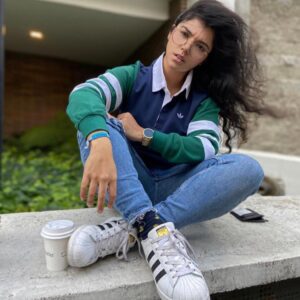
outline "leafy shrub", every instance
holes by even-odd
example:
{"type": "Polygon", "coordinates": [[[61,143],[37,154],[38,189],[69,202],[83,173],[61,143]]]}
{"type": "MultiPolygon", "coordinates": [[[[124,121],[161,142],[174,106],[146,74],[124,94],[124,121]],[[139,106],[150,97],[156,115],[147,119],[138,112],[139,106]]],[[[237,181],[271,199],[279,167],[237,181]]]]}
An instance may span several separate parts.
{"type": "Polygon", "coordinates": [[[52,210],[77,208],[84,207],[84,203],[79,198],[80,181],[82,176],[82,165],[78,153],[78,149],[75,153],[70,154],[66,152],[54,151],[44,152],[38,149],[29,151],[23,153],[15,147],[8,147],[2,155],[2,178],[0,196],[0,213],[52,210]]]}
{"type": "Polygon", "coordinates": [[[44,125],[37,126],[27,131],[19,138],[14,142],[15,146],[20,147],[24,151],[35,149],[41,149],[46,150],[55,149],[59,144],[64,146],[63,151],[71,150],[75,150],[77,151],[76,130],[74,126],[63,111],[54,116],[56,117],[44,125]]]}

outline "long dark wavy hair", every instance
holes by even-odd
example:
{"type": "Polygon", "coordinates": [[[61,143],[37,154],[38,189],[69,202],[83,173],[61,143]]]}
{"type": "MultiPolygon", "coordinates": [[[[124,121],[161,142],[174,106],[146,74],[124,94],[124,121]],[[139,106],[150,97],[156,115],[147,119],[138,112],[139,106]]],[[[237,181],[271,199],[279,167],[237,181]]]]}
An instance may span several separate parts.
{"type": "Polygon", "coordinates": [[[197,18],[203,21],[206,26],[214,30],[214,41],[213,48],[207,59],[199,66],[194,69],[193,87],[206,90],[220,108],[221,123],[225,134],[225,146],[229,148],[230,153],[232,149],[232,138],[237,137],[240,144],[247,141],[249,118],[249,113],[260,115],[266,114],[275,117],[281,117],[280,112],[276,109],[265,104],[263,100],[264,94],[264,83],[258,60],[251,40],[251,36],[247,25],[239,15],[227,8],[221,3],[215,0],[200,0],[195,3],[189,8],[178,16],[173,24],[177,25],[182,22],[197,18]]]}

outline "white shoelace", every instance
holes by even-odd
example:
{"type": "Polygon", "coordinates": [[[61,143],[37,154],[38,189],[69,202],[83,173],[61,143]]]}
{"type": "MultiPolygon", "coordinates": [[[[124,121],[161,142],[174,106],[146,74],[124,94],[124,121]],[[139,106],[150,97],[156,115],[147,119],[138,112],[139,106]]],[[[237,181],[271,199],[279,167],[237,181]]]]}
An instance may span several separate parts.
{"type": "Polygon", "coordinates": [[[197,268],[198,266],[196,262],[195,254],[190,244],[182,234],[177,230],[175,230],[166,236],[157,238],[152,240],[152,244],[158,244],[156,251],[161,251],[161,256],[168,256],[169,258],[166,264],[173,266],[170,271],[175,273],[172,277],[177,277],[192,273],[199,270],[197,268]]]}
{"type": "Polygon", "coordinates": [[[122,226],[121,221],[115,222],[111,221],[101,225],[107,230],[100,231],[96,236],[96,248],[98,257],[103,257],[110,254],[116,252],[116,257],[119,259],[123,259],[128,260],[127,256],[128,250],[129,252],[130,244],[134,241],[130,240],[133,238],[137,240],[137,237],[133,228],[128,224],[122,226]],[[111,229],[107,226],[108,223],[112,225],[111,229]]]}
{"type": "MultiPolygon", "coordinates": [[[[155,251],[160,251],[162,256],[168,256],[169,258],[166,264],[173,266],[169,271],[176,273],[172,276],[177,277],[185,275],[198,270],[194,252],[190,244],[186,239],[179,231],[176,229],[166,236],[156,238],[151,241],[152,244],[157,244],[155,251]]],[[[133,227],[127,223],[122,226],[121,221],[115,222],[111,221],[106,223],[108,223],[112,225],[111,229],[107,224],[101,224],[107,228],[96,235],[96,248],[99,258],[116,252],[116,258],[128,261],[127,254],[133,239],[137,242],[139,251],[142,257],[141,244],[133,227]]]]}
{"type": "Polygon", "coordinates": [[[119,259],[123,259],[127,261],[128,261],[127,254],[129,250],[129,246],[131,242],[130,239],[134,239],[138,244],[139,250],[140,252],[140,243],[138,238],[134,230],[127,230],[127,232],[128,234],[124,236],[117,251],[116,252],[116,257],[119,259]]]}

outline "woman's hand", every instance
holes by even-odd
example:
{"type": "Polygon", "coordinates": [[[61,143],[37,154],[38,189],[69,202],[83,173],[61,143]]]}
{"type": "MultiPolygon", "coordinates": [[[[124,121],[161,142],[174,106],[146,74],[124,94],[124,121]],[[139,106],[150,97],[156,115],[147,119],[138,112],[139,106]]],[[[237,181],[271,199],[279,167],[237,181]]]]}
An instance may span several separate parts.
{"type": "Polygon", "coordinates": [[[141,142],[143,137],[143,132],[144,128],[143,128],[138,124],[134,118],[131,113],[122,113],[118,115],[117,118],[118,119],[122,122],[124,130],[125,130],[125,134],[128,139],[132,141],[136,141],[141,142]]]}
{"type": "Polygon", "coordinates": [[[107,137],[93,140],[90,144],[90,153],[84,167],[84,171],[80,191],[80,196],[82,200],[87,201],[87,205],[91,208],[94,204],[94,198],[98,188],[98,193],[97,210],[99,213],[103,213],[106,190],[107,192],[108,190],[109,196],[108,208],[112,208],[115,201],[116,196],[117,184],[117,173],[115,163],[113,159],[112,148],[111,142],[107,137]]]}

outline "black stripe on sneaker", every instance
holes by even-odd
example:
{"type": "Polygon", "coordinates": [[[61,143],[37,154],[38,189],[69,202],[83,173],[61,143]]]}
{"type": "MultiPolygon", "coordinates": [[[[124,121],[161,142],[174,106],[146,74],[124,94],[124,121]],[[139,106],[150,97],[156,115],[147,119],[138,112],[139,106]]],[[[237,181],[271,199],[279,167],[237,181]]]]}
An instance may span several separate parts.
{"type": "Polygon", "coordinates": [[[101,230],[105,230],[105,227],[102,225],[97,225],[101,230]]]}
{"type": "Polygon", "coordinates": [[[151,251],[147,258],[148,264],[149,262],[154,255],[154,253],[155,252],[151,251]]]}
{"type": "Polygon", "coordinates": [[[109,223],[104,223],[104,225],[106,225],[110,228],[114,227],[109,223]]]}
{"type": "Polygon", "coordinates": [[[165,275],[166,275],[166,271],[164,269],[162,270],[161,270],[155,278],[156,283],[158,283],[159,280],[165,275]]]}
{"type": "Polygon", "coordinates": [[[160,265],[160,261],[158,259],[153,265],[151,268],[152,272],[154,272],[156,268],[160,265]]]}

